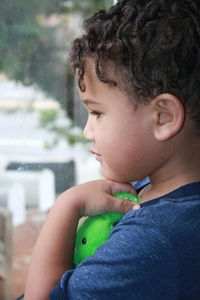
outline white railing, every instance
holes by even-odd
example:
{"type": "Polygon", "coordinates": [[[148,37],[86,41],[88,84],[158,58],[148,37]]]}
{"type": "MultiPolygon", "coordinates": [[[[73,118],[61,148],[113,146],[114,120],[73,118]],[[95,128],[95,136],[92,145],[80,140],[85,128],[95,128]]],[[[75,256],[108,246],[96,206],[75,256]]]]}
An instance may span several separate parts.
{"type": "Polygon", "coordinates": [[[6,171],[0,172],[0,206],[4,207],[8,209],[12,212],[13,218],[13,225],[19,225],[25,221],[25,210],[30,208],[37,209],[41,211],[46,211],[51,208],[54,202],[56,197],[55,192],[55,177],[53,172],[49,169],[45,169],[41,171],[28,171],[24,172],[14,171],[6,171]]]}
{"type": "Polygon", "coordinates": [[[25,193],[24,189],[22,185],[18,183],[15,183],[9,187],[0,187],[0,206],[5,208],[9,210],[12,214],[12,222],[15,227],[24,223],[26,218],[26,211],[25,204],[26,206],[25,199],[25,193]]]}

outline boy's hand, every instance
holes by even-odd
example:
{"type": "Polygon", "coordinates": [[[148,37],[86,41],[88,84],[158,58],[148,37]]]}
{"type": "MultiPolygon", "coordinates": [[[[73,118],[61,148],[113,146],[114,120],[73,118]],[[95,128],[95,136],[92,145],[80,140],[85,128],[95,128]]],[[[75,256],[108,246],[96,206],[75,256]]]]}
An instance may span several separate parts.
{"type": "Polygon", "coordinates": [[[118,183],[110,180],[98,180],[76,186],[64,192],[57,200],[49,213],[46,221],[41,231],[34,250],[33,253],[26,286],[25,299],[30,300],[49,300],[48,294],[57,283],[64,272],[72,267],[73,263],[74,247],[74,242],[79,219],[81,216],[89,216],[101,214],[107,212],[117,212],[126,213],[134,207],[139,207],[139,205],[126,200],[120,199],[112,196],[113,193],[126,191],[135,194],[136,194],[134,188],[129,184],[118,183]]]}
{"type": "Polygon", "coordinates": [[[130,201],[114,197],[113,194],[117,192],[128,192],[136,195],[137,194],[134,188],[130,184],[120,183],[110,180],[97,180],[79,185],[68,190],[61,195],[61,197],[66,197],[70,199],[76,204],[76,208],[78,209],[78,213],[80,217],[85,216],[92,216],[102,214],[108,212],[114,212],[125,213],[132,209],[136,209],[140,208],[140,204],[130,202],[130,201]]]}

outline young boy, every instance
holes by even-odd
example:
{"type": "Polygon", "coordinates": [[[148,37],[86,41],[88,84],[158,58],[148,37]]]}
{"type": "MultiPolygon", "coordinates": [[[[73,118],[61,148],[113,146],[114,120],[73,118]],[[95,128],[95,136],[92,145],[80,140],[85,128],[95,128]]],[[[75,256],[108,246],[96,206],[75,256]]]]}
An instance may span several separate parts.
{"type": "Polygon", "coordinates": [[[89,114],[84,134],[92,143],[91,151],[99,162],[105,180],[98,180],[73,187],[62,194],[53,207],[42,230],[34,251],[26,287],[25,300],[99,299],[154,300],[177,299],[200,300],[200,158],[200,4],[199,0],[123,0],[106,11],[100,11],[86,21],[86,34],[73,42],[71,58],[77,79],[80,97],[87,109],[89,114]],[[108,241],[99,248],[94,255],[72,270],[73,247],[75,235],[79,218],[86,215],[97,215],[107,211],[128,212],[113,230],[108,241]],[[141,180],[150,176],[150,182],[136,190],[143,202],[140,209],[132,209],[134,204],[112,197],[113,193],[119,191],[135,192],[130,182],[141,180]]]}

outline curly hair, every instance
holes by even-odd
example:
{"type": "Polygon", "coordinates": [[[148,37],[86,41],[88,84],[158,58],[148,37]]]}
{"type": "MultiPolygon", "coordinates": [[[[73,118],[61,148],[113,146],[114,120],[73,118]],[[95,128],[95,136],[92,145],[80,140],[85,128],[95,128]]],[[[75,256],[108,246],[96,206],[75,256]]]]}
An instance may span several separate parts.
{"type": "Polygon", "coordinates": [[[94,57],[95,61],[96,74],[100,81],[113,85],[117,85],[125,91],[129,96],[133,95],[137,96],[135,101],[138,103],[147,103],[153,98],[162,93],[171,93],[180,99],[193,118],[198,122],[200,127],[200,0],[119,0],[119,2],[108,10],[101,10],[96,13],[85,21],[85,33],[81,38],[75,39],[72,45],[70,59],[72,63],[74,70],[78,76],[78,83],[81,90],[85,91],[84,78],[84,69],[86,61],[88,57],[94,57]],[[108,64],[101,64],[109,60],[115,68],[112,70],[106,68],[110,68],[108,64]]]}

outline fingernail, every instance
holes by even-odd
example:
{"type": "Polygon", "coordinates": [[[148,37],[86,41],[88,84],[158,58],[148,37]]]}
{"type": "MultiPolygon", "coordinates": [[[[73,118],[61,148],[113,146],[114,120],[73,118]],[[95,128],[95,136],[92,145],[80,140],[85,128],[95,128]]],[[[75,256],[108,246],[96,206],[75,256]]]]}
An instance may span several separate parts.
{"type": "Polygon", "coordinates": [[[142,207],[138,204],[135,204],[132,209],[135,210],[137,210],[141,208],[142,207]]]}

